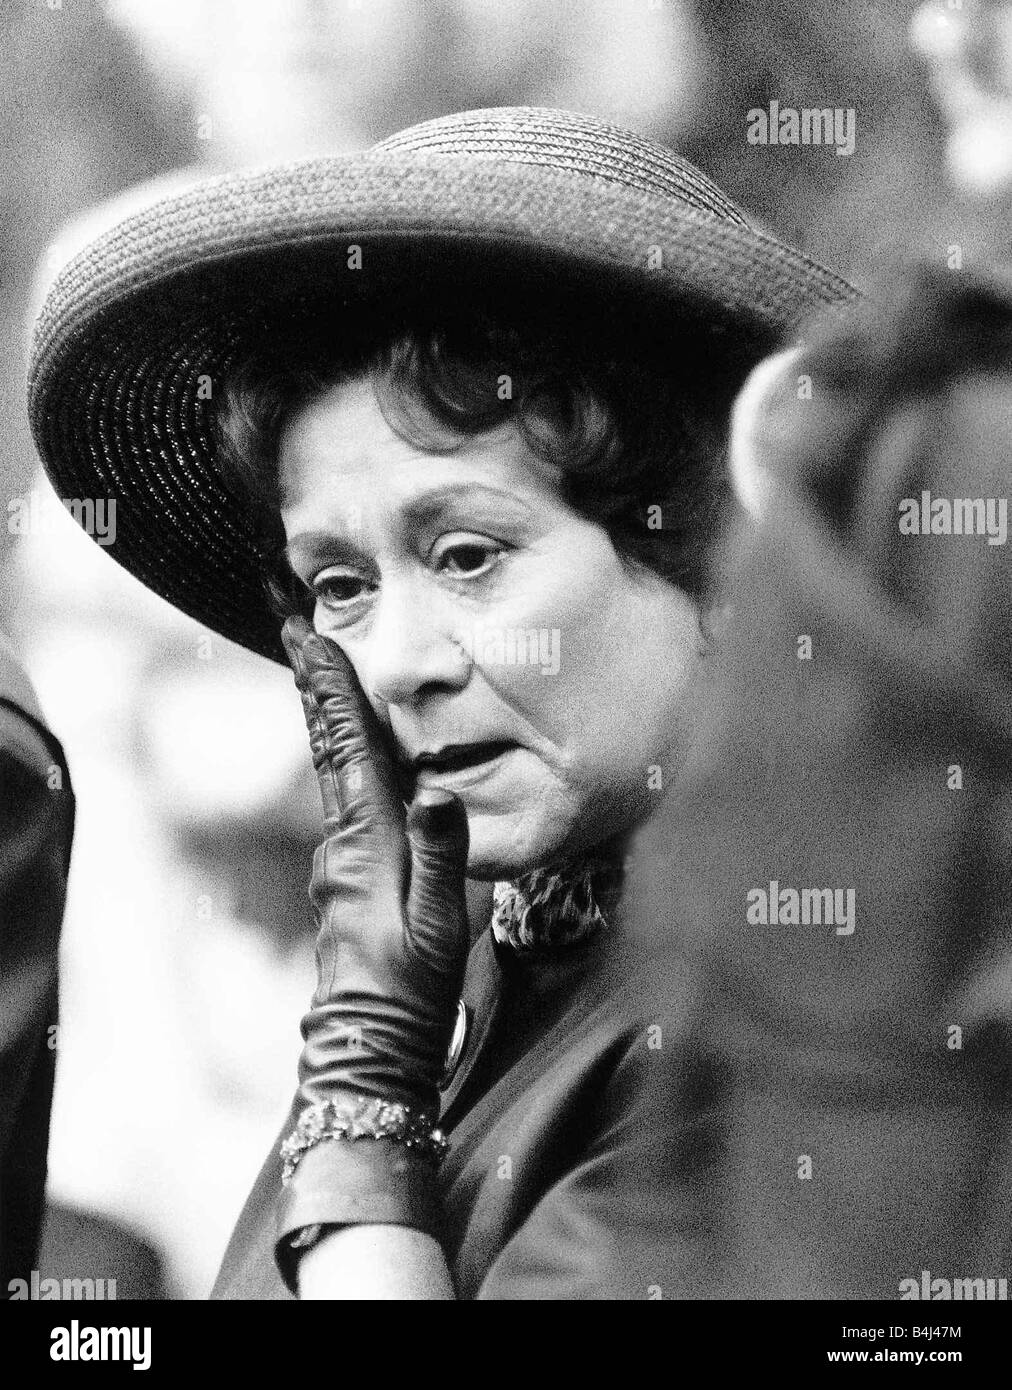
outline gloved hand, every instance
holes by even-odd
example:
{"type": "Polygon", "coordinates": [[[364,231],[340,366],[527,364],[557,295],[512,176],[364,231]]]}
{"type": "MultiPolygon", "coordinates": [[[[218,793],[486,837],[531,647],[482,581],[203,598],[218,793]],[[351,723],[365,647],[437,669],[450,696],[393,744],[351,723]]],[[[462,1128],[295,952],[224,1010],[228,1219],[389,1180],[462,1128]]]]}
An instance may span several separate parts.
{"type": "MultiPolygon", "coordinates": [[[[395,764],[383,732],[340,648],[299,617],[287,620],[282,634],[302,700],[323,801],[325,837],[315,855],[309,895],[318,921],[316,993],[301,1026],[305,1042],[300,1064],[299,1108],[366,1097],[405,1105],[431,1129],[438,1113],[438,1087],[454,1025],[469,943],[464,884],[469,843],[465,808],[451,793],[428,788],[417,795],[405,813],[395,764]]],[[[438,1234],[439,1212],[433,1161],[421,1151],[390,1138],[319,1142],[303,1153],[285,1190],[280,1233],[282,1238],[311,1223],[396,1222],[438,1234]]]]}

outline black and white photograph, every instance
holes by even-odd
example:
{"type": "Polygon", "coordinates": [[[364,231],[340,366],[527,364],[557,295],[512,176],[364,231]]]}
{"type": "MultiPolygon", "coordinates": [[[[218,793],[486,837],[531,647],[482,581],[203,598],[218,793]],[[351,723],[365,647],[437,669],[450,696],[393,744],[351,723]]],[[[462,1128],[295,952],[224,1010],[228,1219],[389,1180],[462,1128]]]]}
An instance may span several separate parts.
{"type": "Polygon", "coordinates": [[[1012,1284],[1012,462],[1012,2],[983,0],[0,0],[0,1131],[0,1287],[25,1365],[94,1362],[148,1372],[265,1369],[258,1346],[314,1347],[330,1320],[222,1303],[485,1301],[669,1303],[647,1321],[681,1363],[756,1369],[760,1335],[784,1370],[845,1363],[989,1365],[1012,1284]]]}

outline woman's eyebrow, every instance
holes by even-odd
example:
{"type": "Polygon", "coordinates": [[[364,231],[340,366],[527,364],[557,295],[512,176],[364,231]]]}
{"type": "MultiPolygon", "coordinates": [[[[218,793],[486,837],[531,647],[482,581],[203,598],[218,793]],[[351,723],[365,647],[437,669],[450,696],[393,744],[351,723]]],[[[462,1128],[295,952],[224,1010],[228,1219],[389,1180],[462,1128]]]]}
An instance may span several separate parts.
{"type": "Polygon", "coordinates": [[[504,507],[529,517],[533,508],[515,492],[489,485],[476,483],[465,485],[449,485],[435,489],[407,502],[401,511],[402,518],[409,525],[424,526],[432,523],[448,512],[465,512],[471,503],[491,502],[499,513],[504,507]]]}
{"type": "MultiPolygon", "coordinates": [[[[409,500],[398,510],[397,519],[406,532],[434,524],[447,514],[463,516],[471,503],[487,502],[494,506],[497,517],[507,512],[529,518],[534,512],[534,508],[514,492],[485,484],[446,485],[409,500]]],[[[288,540],[283,550],[290,566],[298,573],[301,564],[308,573],[310,568],[326,563],[342,562],[365,564],[371,559],[364,548],[339,531],[318,529],[298,533],[288,540]]]]}
{"type": "Polygon", "coordinates": [[[298,533],[287,541],[282,551],[290,566],[297,574],[301,564],[307,573],[321,564],[339,561],[363,564],[368,562],[368,557],[364,549],[346,537],[332,531],[316,530],[298,533]]]}

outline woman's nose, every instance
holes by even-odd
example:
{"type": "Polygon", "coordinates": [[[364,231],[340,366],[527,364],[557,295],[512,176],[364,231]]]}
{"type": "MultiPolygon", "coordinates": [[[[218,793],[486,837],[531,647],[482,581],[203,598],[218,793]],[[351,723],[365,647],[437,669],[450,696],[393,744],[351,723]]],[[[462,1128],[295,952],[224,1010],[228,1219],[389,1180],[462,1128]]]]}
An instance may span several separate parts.
{"type": "Polygon", "coordinates": [[[459,689],[466,684],[470,670],[470,660],[459,642],[452,640],[450,618],[422,587],[407,580],[384,584],[374,607],[364,654],[364,684],[370,694],[390,706],[409,703],[428,688],[459,689]]]}

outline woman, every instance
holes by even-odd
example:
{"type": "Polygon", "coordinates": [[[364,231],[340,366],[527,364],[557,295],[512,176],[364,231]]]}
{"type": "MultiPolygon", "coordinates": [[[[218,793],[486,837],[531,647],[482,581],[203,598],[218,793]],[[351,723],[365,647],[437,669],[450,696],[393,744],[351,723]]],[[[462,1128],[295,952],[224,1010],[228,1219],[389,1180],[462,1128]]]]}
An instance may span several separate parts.
{"type": "Polygon", "coordinates": [[[303,701],[324,802],[325,832],[309,888],[318,923],[318,988],[305,1021],[299,1095],[234,1232],[215,1291],[219,1297],[580,1297],[628,1292],[615,1265],[611,1188],[632,1150],[635,1099],[649,1055],[648,1019],[617,1017],[599,971],[614,947],[625,841],[679,765],[694,722],[682,696],[704,649],[706,560],[722,511],[721,441],[729,400],[746,369],[805,314],[854,294],[842,281],[758,231],[693,167],[636,136],[569,113],[509,108],[431,121],[358,156],[217,180],[124,225],[71,265],[52,290],[35,338],[31,390],[36,439],[59,492],[117,498],[116,558],[174,604],[255,650],[291,661],[303,701]],[[479,922],[471,953],[464,877],[496,881],[492,930],[479,922]]]}

